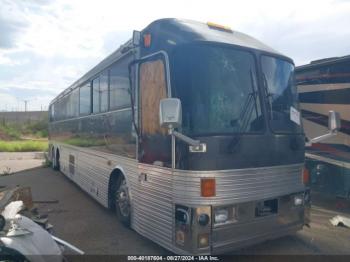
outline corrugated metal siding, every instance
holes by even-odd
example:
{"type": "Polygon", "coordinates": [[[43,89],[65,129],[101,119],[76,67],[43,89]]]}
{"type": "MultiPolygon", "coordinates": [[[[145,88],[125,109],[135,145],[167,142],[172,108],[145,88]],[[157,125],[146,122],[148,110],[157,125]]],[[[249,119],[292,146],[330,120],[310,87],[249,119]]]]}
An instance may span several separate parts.
{"type": "Polygon", "coordinates": [[[214,172],[202,171],[175,171],[173,184],[174,190],[174,202],[178,203],[182,203],[204,205],[202,204],[217,205],[228,204],[244,202],[273,197],[305,189],[302,180],[302,164],[297,164],[293,165],[268,167],[218,171],[214,172]],[[216,197],[204,198],[200,196],[200,179],[203,177],[216,177],[216,197]]]}
{"type": "Polygon", "coordinates": [[[137,182],[139,183],[137,189],[133,192],[134,202],[134,220],[133,226],[137,232],[172,251],[173,223],[173,214],[172,191],[172,173],[170,169],[153,167],[155,166],[139,164],[139,174],[144,173],[147,177],[146,181],[137,182]]]}
{"type": "Polygon", "coordinates": [[[82,189],[88,193],[105,207],[108,207],[108,185],[111,173],[116,166],[122,167],[125,173],[127,181],[131,184],[128,180],[132,180],[133,177],[137,176],[137,164],[136,160],[105,153],[86,148],[81,148],[65,145],[59,145],[61,170],[65,175],[79,185],[82,189]],[[75,156],[75,174],[69,174],[69,156],[70,154],[75,156]]]}

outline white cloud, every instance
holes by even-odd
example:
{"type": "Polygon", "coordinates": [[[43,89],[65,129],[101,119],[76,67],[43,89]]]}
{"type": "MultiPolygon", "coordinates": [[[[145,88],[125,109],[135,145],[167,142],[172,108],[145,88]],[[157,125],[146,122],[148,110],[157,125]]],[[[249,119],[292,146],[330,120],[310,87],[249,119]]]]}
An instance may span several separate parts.
{"type": "MultiPolygon", "coordinates": [[[[234,1],[223,0],[209,1],[180,0],[174,1],[155,0],[145,1],[123,1],[101,0],[90,1],[78,0],[1,0],[0,19],[0,94],[18,96],[24,99],[35,97],[33,92],[46,95],[35,99],[41,103],[60,92],[108,54],[131,37],[132,30],[141,30],[154,20],[166,17],[186,18],[205,22],[210,21],[227,25],[234,29],[251,35],[268,44],[275,49],[293,58],[297,64],[307,63],[311,60],[331,56],[339,56],[349,54],[350,31],[348,27],[350,23],[350,1],[312,0],[279,1],[275,0],[255,1],[250,0],[234,1]]],[[[0,111],[5,107],[0,102],[0,111]]]]}
{"type": "Polygon", "coordinates": [[[0,106],[0,111],[17,111],[19,108],[20,110],[20,105],[19,101],[15,96],[8,94],[0,92],[0,102],[1,108],[0,106]]]}

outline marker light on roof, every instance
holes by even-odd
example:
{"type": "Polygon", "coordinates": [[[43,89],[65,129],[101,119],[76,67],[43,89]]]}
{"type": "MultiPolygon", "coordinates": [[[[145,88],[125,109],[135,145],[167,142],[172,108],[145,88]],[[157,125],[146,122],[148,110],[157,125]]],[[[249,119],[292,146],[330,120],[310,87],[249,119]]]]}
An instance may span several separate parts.
{"type": "Polygon", "coordinates": [[[219,31],[231,32],[232,34],[233,30],[230,27],[221,25],[219,24],[214,23],[210,22],[207,22],[208,27],[212,29],[221,30],[219,31]]]}

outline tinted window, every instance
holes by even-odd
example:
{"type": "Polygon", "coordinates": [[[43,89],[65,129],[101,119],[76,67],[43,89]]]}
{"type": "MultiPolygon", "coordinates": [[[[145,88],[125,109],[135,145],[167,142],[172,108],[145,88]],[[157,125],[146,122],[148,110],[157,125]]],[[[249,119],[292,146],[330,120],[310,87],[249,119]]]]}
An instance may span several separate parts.
{"type": "Polygon", "coordinates": [[[108,109],[108,72],[105,72],[100,75],[100,111],[103,112],[107,111],[108,109]]]}
{"type": "Polygon", "coordinates": [[[55,104],[52,104],[50,107],[50,121],[54,121],[55,119],[55,104]]]}
{"type": "Polygon", "coordinates": [[[58,102],[58,120],[64,120],[66,118],[67,114],[67,96],[63,96],[65,97],[60,98],[58,102]]]}
{"type": "Polygon", "coordinates": [[[71,117],[75,117],[79,116],[79,90],[77,87],[71,94],[70,107],[71,105],[71,117]]]}
{"type": "Polygon", "coordinates": [[[130,58],[125,58],[113,64],[110,70],[110,110],[122,108],[130,107],[129,81],[129,77],[128,66],[130,62],[130,58]]]}
{"type": "Polygon", "coordinates": [[[100,112],[100,83],[99,78],[97,78],[92,81],[93,99],[93,113],[97,113],[100,112]]]}
{"type": "Polygon", "coordinates": [[[298,120],[299,124],[292,120],[292,113],[299,109],[297,90],[295,85],[294,72],[294,65],[284,60],[267,56],[262,56],[261,62],[262,66],[264,88],[267,102],[268,116],[270,121],[270,125],[273,131],[280,132],[301,132],[300,121],[300,116],[298,120]]]}
{"type": "Polygon", "coordinates": [[[88,83],[81,87],[80,88],[80,115],[86,115],[91,113],[91,92],[90,83],[88,83]]]}

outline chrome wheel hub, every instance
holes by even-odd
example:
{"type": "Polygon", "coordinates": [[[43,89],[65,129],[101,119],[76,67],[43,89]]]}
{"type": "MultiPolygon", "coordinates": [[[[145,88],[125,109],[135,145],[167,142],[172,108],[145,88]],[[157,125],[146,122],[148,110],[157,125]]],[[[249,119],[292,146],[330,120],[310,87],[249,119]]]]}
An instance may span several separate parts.
{"type": "Polygon", "coordinates": [[[125,179],[123,180],[116,194],[116,198],[117,204],[122,215],[125,217],[129,216],[130,212],[130,206],[128,190],[125,179]]]}

